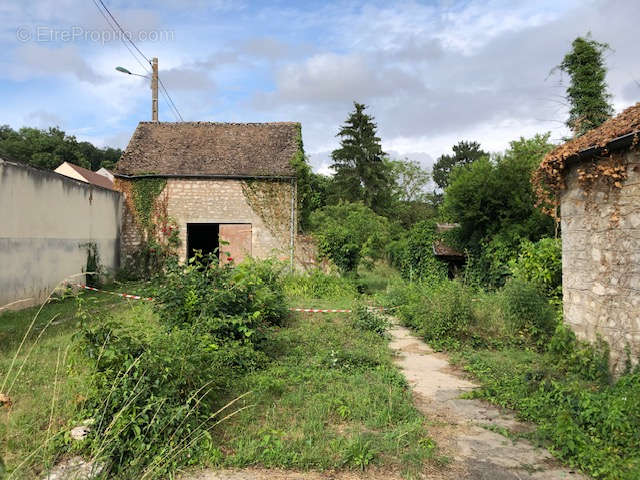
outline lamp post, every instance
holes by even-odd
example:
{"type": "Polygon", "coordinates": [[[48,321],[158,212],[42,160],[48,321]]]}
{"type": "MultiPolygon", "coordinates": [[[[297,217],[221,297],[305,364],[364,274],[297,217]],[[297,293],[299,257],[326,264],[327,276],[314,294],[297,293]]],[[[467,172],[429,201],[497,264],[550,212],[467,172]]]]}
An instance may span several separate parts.
{"type": "MultiPolygon", "coordinates": [[[[151,80],[152,100],[152,122],[158,122],[158,61],[157,57],[153,57],[151,62],[152,68],[151,80]]],[[[143,75],[134,73],[123,67],[117,65],[116,71],[130,75],[142,77],[147,79],[150,77],[147,75],[143,75]]]]}

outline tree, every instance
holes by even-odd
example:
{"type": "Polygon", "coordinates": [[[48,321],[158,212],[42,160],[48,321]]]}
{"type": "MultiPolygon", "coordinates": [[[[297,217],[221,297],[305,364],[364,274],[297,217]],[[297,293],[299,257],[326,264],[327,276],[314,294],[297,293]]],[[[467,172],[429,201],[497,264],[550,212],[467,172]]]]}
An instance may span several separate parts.
{"type": "Polygon", "coordinates": [[[74,136],[70,136],[56,126],[46,130],[28,127],[24,127],[16,131],[7,125],[2,125],[0,129],[0,156],[5,155],[9,158],[39,167],[53,170],[66,161],[88,169],[97,170],[102,167],[113,168],[122,154],[121,150],[108,147],[104,149],[100,149],[88,142],[78,142],[74,136]]]}
{"type": "Polygon", "coordinates": [[[355,272],[362,260],[371,261],[384,257],[385,251],[385,246],[388,242],[389,230],[387,217],[380,216],[361,203],[350,203],[342,202],[336,205],[327,206],[312,213],[311,218],[314,234],[318,242],[318,247],[322,255],[329,257],[343,272],[355,272]]]}
{"type": "Polygon", "coordinates": [[[355,109],[349,116],[337,135],[340,139],[340,147],[331,153],[333,163],[331,167],[335,172],[334,180],[335,184],[335,194],[339,199],[352,202],[361,201],[377,213],[382,213],[388,206],[390,201],[389,178],[386,165],[384,161],[385,154],[382,149],[380,138],[376,136],[377,125],[373,121],[373,117],[365,113],[366,105],[354,102],[355,109]]]}
{"type": "Polygon", "coordinates": [[[571,51],[565,55],[563,61],[554,70],[565,72],[570,76],[570,84],[566,91],[570,106],[569,117],[566,123],[576,137],[600,125],[612,115],[613,109],[609,102],[611,95],[607,92],[606,75],[607,71],[603,56],[604,52],[609,48],[608,44],[594,41],[588,33],[586,37],[577,37],[572,43],[571,51]]]}
{"type": "Polygon", "coordinates": [[[452,147],[454,154],[450,155],[445,154],[441,155],[433,166],[432,175],[434,181],[440,189],[445,190],[449,184],[449,178],[454,169],[458,167],[468,165],[472,163],[476,160],[483,157],[488,157],[488,153],[482,150],[479,143],[474,141],[460,141],[458,144],[452,147]]]}
{"type": "Polygon", "coordinates": [[[388,174],[392,182],[391,187],[394,200],[405,202],[424,202],[427,195],[427,189],[430,179],[430,174],[416,161],[406,159],[387,160],[388,174]]]}
{"type": "Polygon", "coordinates": [[[460,239],[465,247],[474,250],[497,234],[507,232],[519,243],[519,238],[528,238],[534,241],[547,234],[553,234],[553,221],[542,213],[535,205],[535,197],[530,180],[533,171],[546,153],[553,148],[548,133],[544,135],[537,135],[530,139],[521,138],[510,143],[510,148],[502,155],[496,156],[494,160],[484,157],[473,162],[468,168],[456,170],[451,178],[451,182],[445,193],[443,207],[443,211],[451,220],[461,223],[460,239]]]}

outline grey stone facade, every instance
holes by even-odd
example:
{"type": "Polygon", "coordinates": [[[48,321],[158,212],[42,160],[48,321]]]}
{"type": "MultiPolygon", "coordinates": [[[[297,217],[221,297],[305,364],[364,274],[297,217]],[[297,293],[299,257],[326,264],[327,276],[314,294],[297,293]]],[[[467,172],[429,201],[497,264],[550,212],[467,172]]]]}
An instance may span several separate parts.
{"type": "Polygon", "coordinates": [[[580,184],[578,177],[579,164],[571,168],[566,177],[567,188],[561,197],[564,319],[581,339],[594,341],[599,337],[607,341],[611,349],[611,367],[616,372],[620,372],[626,363],[628,349],[631,354],[632,361],[636,362],[640,354],[640,153],[627,151],[624,155],[627,177],[620,188],[594,185],[586,191],[580,184]]]}
{"type": "MultiPolygon", "coordinates": [[[[277,202],[272,202],[262,215],[250,205],[243,191],[243,181],[234,179],[192,179],[172,178],[167,180],[167,185],[158,198],[167,197],[167,214],[177,221],[180,232],[181,245],[178,253],[180,260],[185,260],[187,255],[187,223],[251,224],[251,256],[258,258],[274,257],[283,260],[290,260],[291,230],[291,196],[293,189],[291,182],[278,182],[267,180],[251,180],[255,182],[266,182],[278,192],[277,202]],[[267,214],[274,218],[267,217],[268,225],[262,217],[267,214]]],[[[126,207],[122,229],[122,246],[123,258],[133,253],[141,243],[140,233],[132,211],[126,207]]],[[[119,179],[119,183],[135,181],[119,179]]]]}

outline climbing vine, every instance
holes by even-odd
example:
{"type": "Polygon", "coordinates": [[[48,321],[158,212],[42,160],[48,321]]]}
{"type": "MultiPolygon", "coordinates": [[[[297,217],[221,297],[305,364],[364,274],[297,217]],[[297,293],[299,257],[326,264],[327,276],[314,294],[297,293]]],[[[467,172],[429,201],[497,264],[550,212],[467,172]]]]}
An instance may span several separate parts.
{"type": "Polygon", "coordinates": [[[301,126],[299,124],[296,139],[298,147],[295,154],[291,158],[290,163],[296,172],[297,192],[298,229],[303,230],[309,226],[309,220],[312,208],[311,203],[312,190],[311,189],[311,169],[305,156],[301,130],[301,126]]]}
{"type": "Polygon", "coordinates": [[[242,191],[249,205],[260,217],[263,221],[265,225],[274,236],[279,236],[288,231],[290,227],[291,217],[291,213],[288,207],[290,203],[290,184],[280,181],[247,180],[242,182],[242,191]]]}
{"type": "Polygon", "coordinates": [[[611,154],[606,147],[612,140],[635,132],[630,148],[637,151],[640,138],[640,105],[627,108],[623,113],[585,134],[557,147],[545,157],[538,168],[533,174],[532,179],[538,200],[537,204],[542,207],[544,212],[558,219],[560,215],[558,211],[560,194],[566,187],[566,176],[570,169],[570,162],[576,159],[579,153],[591,148],[599,149],[599,156],[589,163],[581,164],[577,169],[579,185],[588,193],[597,187],[606,187],[612,190],[619,190],[627,176],[625,157],[621,154],[611,154]]]}
{"type": "Polygon", "coordinates": [[[167,184],[166,178],[144,178],[131,181],[118,181],[118,189],[126,195],[127,205],[133,216],[139,233],[140,243],[136,251],[131,253],[125,264],[123,276],[130,278],[148,277],[160,272],[168,258],[175,255],[177,250],[181,243],[178,224],[168,213],[168,195],[165,188],[167,184]]]}

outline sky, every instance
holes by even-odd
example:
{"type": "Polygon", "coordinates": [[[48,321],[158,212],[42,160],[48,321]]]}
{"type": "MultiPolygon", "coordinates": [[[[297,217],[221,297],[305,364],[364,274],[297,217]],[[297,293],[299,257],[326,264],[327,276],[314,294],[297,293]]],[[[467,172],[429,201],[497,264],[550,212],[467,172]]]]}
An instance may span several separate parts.
{"type": "MultiPolygon", "coordinates": [[[[165,0],[145,1],[102,0],[146,57],[159,57],[160,76],[184,120],[234,122],[301,121],[305,148],[314,170],[329,174],[330,152],[338,146],[337,131],[353,107],[353,100],[368,105],[368,112],[375,117],[384,150],[392,156],[417,160],[426,167],[460,140],[477,140],[485,150],[499,152],[508,147],[509,141],[549,131],[555,143],[570,134],[564,125],[568,109],[564,94],[569,78],[551,70],[561,61],[576,36],[591,33],[594,39],[611,45],[606,54],[609,90],[616,113],[640,100],[640,56],[637,51],[638,0],[598,0],[336,1],[165,0]]],[[[138,122],[152,119],[149,80],[115,71],[116,65],[144,75],[148,65],[132,47],[130,52],[106,23],[94,0],[0,0],[0,124],[46,128],[56,125],[75,137],[102,146],[125,147],[138,122]]],[[[159,104],[161,121],[177,120],[162,96],[159,104]]]]}

